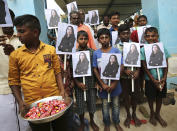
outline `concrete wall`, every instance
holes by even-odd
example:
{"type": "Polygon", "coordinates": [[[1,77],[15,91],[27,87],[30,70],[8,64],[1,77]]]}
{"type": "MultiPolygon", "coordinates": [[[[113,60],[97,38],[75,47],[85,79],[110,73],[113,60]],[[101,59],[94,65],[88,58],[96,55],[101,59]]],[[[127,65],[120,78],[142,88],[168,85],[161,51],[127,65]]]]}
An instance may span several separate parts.
{"type": "Polygon", "coordinates": [[[9,8],[13,10],[16,16],[18,16],[26,14],[30,14],[34,15],[38,17],[40,21],[42,29],[40,37],[40,41],[41,40],[44,42],[48,43],[47,32],[47,27],[45,19],[44,10],[44,0],[7,0],[9,8]]]}

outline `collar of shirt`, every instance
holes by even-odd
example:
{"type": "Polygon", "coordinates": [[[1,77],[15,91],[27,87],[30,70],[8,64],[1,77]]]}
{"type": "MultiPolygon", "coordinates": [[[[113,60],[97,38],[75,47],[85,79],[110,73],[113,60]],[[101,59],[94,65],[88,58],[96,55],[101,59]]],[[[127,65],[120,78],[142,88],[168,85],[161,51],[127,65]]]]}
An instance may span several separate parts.
{"type": "MultiPolygon", "coordinates": [[[[45,45],[41,40],[40,43],[39,47],[36,52],[36,53],[45,47],[45,45]]],[[[25,44],[22,48],[23,52],[24,51],[32,52],[28,50],[30,49],[26,48],[25,44]]]]}

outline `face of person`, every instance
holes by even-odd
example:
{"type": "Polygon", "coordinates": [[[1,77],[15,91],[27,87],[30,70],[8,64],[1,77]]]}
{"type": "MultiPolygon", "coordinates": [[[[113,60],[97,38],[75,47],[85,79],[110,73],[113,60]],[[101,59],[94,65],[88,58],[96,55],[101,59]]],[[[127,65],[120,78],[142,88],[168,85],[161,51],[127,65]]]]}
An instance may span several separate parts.
{"type": "Polygon", "coordinates": [[[115,62],[115,56],[111,56],[110,59],[111,64],[115,62]]]}
{"type": "Polygon", "coordinates": [[[131,45],[131,51],[134,52],[136,48],[135,45],[131,45]]]}
{"type": "Polygon", "coordinates": [[[157,53],[158,49],[156,45],[154,45],[152,49],[155,54],[157,53]]]}
{"type": "Polygon", "coordinates": [[[80,59],[82,62],[85,58],[85,55],[82,53],[80,53],[80,59]]]}
{"type": "Polygon", "coordinates": [[[69,27],[67,29],[67,34],[69,37],[72,33],[72,29],[73,28],[69,27]]]}
{"type": "Polygon", "coordinates": [[[79,26],[80,22],[80,16],[76,13],[74,14],[72,14],[70,20],[73,25],[75,25],[79,26]]]}
{"type": "Polygon", "coordinates": [[[110,40],[110,36],[106,34],[103,34],[102,36],[101,34],[98,41],[101,43],[103,49],[104,48],[108,48],[109,46],[110,40]]]}
{"type": "Polygon", "coordinates": [[[109,17],[107,16],[105,16],[103,20],[104,25],[107,26],[109,25],[109,17]]]}
{"type": "Polygon", "coordinates": [[[2,30],[5,35],[13,35],[14,32],[13,27],[2,27],[2,30]]]}
{"type": "Polygon", "coordinates": [[[113,15],[110,20],[111,20],[111,24],[117,26],[119,24],[120,20],[120,16],[118,15],[113,15]]]}
{"type": "Polygon", "coordinates": [[[130,36],[130,30],[124,30],[126,31],[122,31],[119,35],[121,42],[129,42],[130,36]]]}
{"type": "Polygon", "coordinates": [[[82,35],[79,36],[77,41],[78,41],[80,47],[82,48],[86,48],[87,46],[88,41],[88,37],[86,37],[82,35]]]}
{"type": "Polygon", "coordinates": [[[141,17],[138,22],[138,25],[141,26],[145,26],[147,24],[147,20],[143,17],[141,17]]]}
{"type": "Polygon", "coordinates": [[[145,39],[149,44],[156,43],[158,42],[158,37],[159,37],[157,33],[153,32],[147,32],[144,37],[145,39]]]}
{"type": "Polygon", "coordinates": [[[85,20],[85,13],[83,11],[79,11],[80,17],[82,22],[86,21],[85,20]]]}
{"type": "Polygon", "coordinates": [[[56,14],[55,10],[51,10],[53,11],[51,12],[53,17],[57,15],[56,14]]]}
{"type": "Polygon", "coordinates": [[[28,46],[30,45],[28,44],[31,44],[33,40],[37,38],[38,34],[39,33],[37,29],[31,29],[24,25],[22,26],[16,26],[17,31],[17,35],[19,38],[19,39],[21,42],[22,43],[28,46]]]}

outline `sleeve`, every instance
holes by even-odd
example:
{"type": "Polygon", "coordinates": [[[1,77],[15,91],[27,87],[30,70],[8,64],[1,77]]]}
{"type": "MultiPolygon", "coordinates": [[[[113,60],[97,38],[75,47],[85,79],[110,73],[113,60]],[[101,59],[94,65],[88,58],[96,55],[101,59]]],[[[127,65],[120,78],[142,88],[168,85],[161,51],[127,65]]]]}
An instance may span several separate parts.
{"type": "Polygon", "coordinates": [[[98,67],[97,62],[97,56],[95,51],[94,50],[93,57],[93,61],[92,66],[94,67],[98,67]]]}
{"type": "Polygon", "coordinates": [[[55,72],[56,75],[61,72],[60,67],[60,61],[57,54],[56,53],[54,46],[53,48],[52,61],[53,68],[55,72]]]}
{"type": "Polygon", "coordinates": [[[141,56],[140,55],[141,60],[146,60],[145,55],[144,48],[145,47],[141,48],[140,52],[141,56]]]}
{"type": "Polygon", "coordinates": [[[9,69],[8,78],[9,86],[14,86],[15,85],[20,86],[21,82],[20,84],[20,72],[18,64],[18,61],[16,56],[16,52],[12,52],[9,58],[9,69]]]}
{"type": "Polygon", "coordinates": [[[138,33],[136,29],[135,31],[132,32],[130,38],[132,42],[136,42],[139,43],[138,37],[138,33]]]}
{"type": "Polygon", "coordinates": [[[164,48],[164,51],[166,59],[167,59],[172,56],[168,53],[168,52],[166,48],[164,48]]]}

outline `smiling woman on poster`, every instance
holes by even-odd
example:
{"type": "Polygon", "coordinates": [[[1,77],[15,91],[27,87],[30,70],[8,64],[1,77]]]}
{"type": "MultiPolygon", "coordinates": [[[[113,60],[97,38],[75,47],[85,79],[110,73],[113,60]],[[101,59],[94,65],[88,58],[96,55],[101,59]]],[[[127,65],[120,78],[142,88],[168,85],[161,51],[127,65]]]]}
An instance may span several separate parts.
{"type": "Polygon", "coordinates": [[[79,56],[79,60],[76,67],[75,72],[75,74],[80,75],[82,75],[87,74],[89,67],[89,62],[85,53],[83,52],[81,52],[79,56]]]}
{"type": "Polygon", "coordinates": [[[66,52],[72,52],[72,47],[73,49],[74,45],[76,39],[74,34],[74,30],[72,26],[68,26],[66,29],[66,32],[64,36],[61,41],[61,43],[58,48],[59,51],[66,52]]]}
{"type": "Polygon", "coordinates": [[[115,78],[118,71],[119,66],[117,58],[115,55],[111,55],[109,58],[109,62],[106,66],[104,72],[101,74],[106,77],[110,77],[115,78]]]}
{"type": "Polygon", "coordinates": [[[58,25],[59,19],[60,19],[59,15],[58,15],[56,10],[54,9],[51,10],[51,15],[49,25],[51,27],[57,27],[58,25]]]}
{"type": "Polygon", "coordinates": [[[138,57],[139,57],[139,53],[135,44],[131,44],[130,47],[130,49],[126,57],[125,62],[126,64],[133,65],[137,65],[138,57]]]}
{"type": "Polygon", "coordinates": [[[157,44],[156,44],[152,46],[152,52],[150,56],[149,65],[152,66],[162,66],[163,58],[163,53],[160,48],[157,44]]]}

